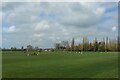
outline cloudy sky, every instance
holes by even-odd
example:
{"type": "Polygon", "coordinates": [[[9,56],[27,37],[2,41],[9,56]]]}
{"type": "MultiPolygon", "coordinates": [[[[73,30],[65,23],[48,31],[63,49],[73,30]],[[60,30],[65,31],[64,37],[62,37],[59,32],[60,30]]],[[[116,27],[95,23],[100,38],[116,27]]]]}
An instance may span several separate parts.
{"type": "Polygon", "coordinates": [[[76,43],[80,43],[85,36],[92,40],[96,37],[100,40],[104,37],[116,38],[117,34],[118,24],[118,3],[116,2],[88,2],[61,2],[33,2],[4,2],[2,5],[2,9],[0,13],[1,15],[2,13],[2,46],[8,48],[12,46],[13,47],[18,47],[25,46],[25,47],[29,44],[33,45],[34,46],[38,46],[42,48],[45,48],[54,47],[54,43],[61,41],[70,41],[74,36],[76,43]]]}

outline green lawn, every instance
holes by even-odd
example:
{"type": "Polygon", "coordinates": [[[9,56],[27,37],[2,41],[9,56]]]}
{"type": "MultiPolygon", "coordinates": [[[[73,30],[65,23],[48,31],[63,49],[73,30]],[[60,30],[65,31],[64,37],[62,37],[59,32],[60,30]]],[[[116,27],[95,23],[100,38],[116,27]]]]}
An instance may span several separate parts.
{"type": "Polygon", "coordinates": [[[2,51],[0,49],[0,80],[2,77],[2,53],[1,55],[2,51]]]}
{"type": "Polygon", "coordinates": [[[106,52],[102,53],[96,52],[83,52],[83,54],[72,52],[73,53],[63,52],[42,52],[37,56],[26,56],[26,54],[22,52],[3,52],[2,58],[3,60],[2,66],[3,68],[3,72],[2,74],[3,78],[117,78],[118,76],[118,53],[116,52],[106,52]]]}

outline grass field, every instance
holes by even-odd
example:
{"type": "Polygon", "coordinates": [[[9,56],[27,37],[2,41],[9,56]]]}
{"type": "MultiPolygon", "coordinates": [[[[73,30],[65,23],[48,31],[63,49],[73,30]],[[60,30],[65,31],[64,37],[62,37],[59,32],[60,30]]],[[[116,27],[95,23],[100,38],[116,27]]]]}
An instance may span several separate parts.
{"type": "Polygon", "coordinates": [[[1,55],[2,51],[0,49],[0,80],[2,77],[2,53],[1,55]]]}
{"type": "Polygon", "coordinates": [[[26,54],[22,52],[6,52],[8,51],[4,52],[3,53],[2,57],[3,61],[2,65],[3,67],[3,78],[117,78],[118,76],[118,53],[116,52],[105,52],[101,53],[97,52],[83,52],[83,54],[72,52],[73,53],[63,52],[42,52],[37,56],[26,56],[26,54]]]}

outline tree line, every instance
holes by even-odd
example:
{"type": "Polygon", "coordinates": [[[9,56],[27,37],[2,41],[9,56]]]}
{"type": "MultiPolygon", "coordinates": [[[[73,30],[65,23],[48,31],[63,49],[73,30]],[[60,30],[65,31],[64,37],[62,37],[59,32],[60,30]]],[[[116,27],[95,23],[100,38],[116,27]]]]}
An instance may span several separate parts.
{"type": "Polygon", "coordinates": [[[87,37],[83,37],[82,42],[83,43],[75,44],[75,38],[73,38],[71,42],[66,41],[62,41],[58,43],[55,43],[55,48],[56,50],[60,50],[75,51],[93,51],[97,52],[98,51],[102,52],[109,51],[118,51],[118,39],[117,38],[115,39],[111,39],[107,37],[102,39],[103,40],[99,41],[98,40],[96,37],[91,43],[90,41],[87,37]]]}
{"type": "Polygon", "coordinates": [[[39,46],[33,47],[32,45],[28,45],[25,49],[23,46],[20,48],[12,47],[8,49],[4,48],[0,48],[0,50],[5,51],[32,51],[30,50],[34,51],[32,50],[37,51],[54,51],[59,50],[64,51],[62,50],[69,51],[97,51],[95,52],[100,51],[100,52],[111,51],[120,51],[120,39],[119,37],[115,39],[111,39],[107,37],[102,39],[101,41],[97,41],[99,40],[96,38],[91,42],[87,37],[83,37],[82,42],[83,43],[76,44],[75,39],[76,38],[71,38],[73,39],[69,42],[70,41],[62,41],[58,43],[55,43],[54,48],[44,48],[44,49],[37,47],[39,46]]]}

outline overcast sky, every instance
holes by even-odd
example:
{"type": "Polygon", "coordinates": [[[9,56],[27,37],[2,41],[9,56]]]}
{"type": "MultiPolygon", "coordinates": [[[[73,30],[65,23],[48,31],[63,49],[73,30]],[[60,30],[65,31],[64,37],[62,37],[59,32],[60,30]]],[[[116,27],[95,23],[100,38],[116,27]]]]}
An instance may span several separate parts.
{"type": "Polygon", "coordinates": [[[33,45],[34,46],[38,46],[42,48],[45,48],[54,47],[54,43],[61,41],[70,41],[74,36],[76,43],[80,43],[85,36],[92,40],[96,37],[100,40],[104,37],[116,38],[118,30],[118,3],[116,2],[101,2],[97,3],[93,2],[88,3],[78,2],[57,2],[59,3],[53,2],[48,2],[50,3],[44,2],[39,3],[37,2],[33,3],[34,2],[6,2],[2,4],[2,9],[0,13],[1,15],[2,13],[2,46],[7,48],[12,47],[18,47],[25,46],[25,47],[29,44],[33,45]]]}

